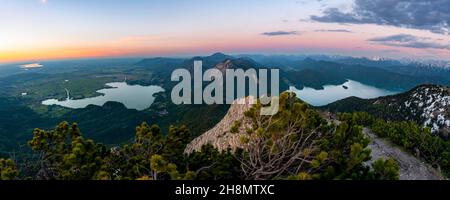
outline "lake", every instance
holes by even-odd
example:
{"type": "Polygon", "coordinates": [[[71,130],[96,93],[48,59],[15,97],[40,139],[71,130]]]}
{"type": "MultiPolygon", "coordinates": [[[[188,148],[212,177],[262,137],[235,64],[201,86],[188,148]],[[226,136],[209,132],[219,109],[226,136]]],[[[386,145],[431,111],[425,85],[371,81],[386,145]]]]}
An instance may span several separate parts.
{"type": "Polygon", "coordinates": [[[26,69],[40,68],[44,66],[43,65],[39,63],[31,63],[29,64],[25,64],[20,66],[21,68],[26,69]]]}
{"type": "MultiPolygon", "coordinates": [[[[114,82],[105,84],[110,88],[103,89],[96,91],[102,95],[100,96],[74,100],[70,98],[69,91],[67,91],[68,98],[66,100],[60,101],[56,99],[49,99],[42,102],[45,105],[57,105],[74,109],[87,107],[89,105],[96,105],[100,106],[109,101],[119,102],[125,105],[129,109],[144,110],[150,107],[155,99],[154,94],[165,91],[162,87],[154,86],[129,85],[124,82],[114,82]]],[[[314,106],[322,106],[349,97],[354,96],[366,99],[395,94],[400,92],[382,89],[360,83],[352,80],[349,80],[341,85],[325,85],[324,89],[318,90],[312,88],[306,87],[301,90],[291,87],[291,91],[295,92],[300,99],[314,106]]]]}
{"type": "Polygon", "coordinates": [[[314,106],[321,106],[326,105],[333,102],[353,96],[361,98],[367,99],[390,95],[399,93],[399,91],[392,91],[384,89],[378,88],[368,85],[363,84],[359,82],[351,80],[349,80],[341,85],[324,85],[324,89],[318,90],[312,88],[306,87],[301,90],[296,89],[295,87],[291,87],[290,90],[296,93],[299,98],[304,101],[314,106]]]}
{"type": "Polygon", "coordinates": [[[124,82],[115,82],[111,83],[108,83],[105,85],[111,88],[102,89],[97,91],[99,93],[103,95],[95,97],[74,100],[70,98],[69,91],[67,91],[68,98],[64,101],[60,101],[56,99],[49,99],[42,102],[42,104],[47,105],[57,105],[69,108],[77,109],[78,108],[84,108],[90,105],[96,105],[101,106],[109,101],[119,102],[125,105],[129,109],[144,110],[150,107],[153,102],[154,102],[155,98],[154,94],[165,91],[162,87],[156,86],[152,86],[130,85],[124,82]]]}

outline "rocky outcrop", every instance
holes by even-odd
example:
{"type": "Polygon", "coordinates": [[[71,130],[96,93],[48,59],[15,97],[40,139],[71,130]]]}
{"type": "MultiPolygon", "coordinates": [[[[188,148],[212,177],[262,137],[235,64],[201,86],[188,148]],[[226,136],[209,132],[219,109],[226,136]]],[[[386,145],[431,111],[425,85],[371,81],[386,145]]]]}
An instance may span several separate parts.
{"type": "Polygon", "coordinates": [[[244,119],[244,113],[251,108],[256,100],[252,97],[248,97],[244,99],[239,99],[234,101],[229,110],[225,116],[218,124],[208,131],[196,138],[188,144],[185,150],[185,153],[191,153],[194,151],[199,151],[203,145],[210,144],[212,145],[220,151],[228,150],[229,148],[234,151],[238,148],[244,148],[243,144],[240,138],[246,134],[245,128],[250,126],[250,122],[244,119]],[[231,132],[230,130],[233,125],[236,121],[240,122],[239,130],[231,132]]]}

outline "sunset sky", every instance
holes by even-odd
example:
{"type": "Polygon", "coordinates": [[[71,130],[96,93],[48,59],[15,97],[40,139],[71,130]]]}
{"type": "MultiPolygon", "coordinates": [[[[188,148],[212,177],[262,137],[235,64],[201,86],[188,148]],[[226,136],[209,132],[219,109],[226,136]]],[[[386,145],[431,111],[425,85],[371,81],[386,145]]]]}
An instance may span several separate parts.
{"type": "Polygon", "coordinates": [[[203,55],[219,51],[232,54],[251,53],[278,54],[332,54],[356,56],[403,58],[414,57],[450,60],[450,37],[449,33],[450,17],[450,0],[426,1],[401,1],[397,3],[387,0],[370,1],[366,0],[228,0],[128,0],[0,0],[0,63],[53,59],[96,57],[117,57],[172,56],[203,55]]]}

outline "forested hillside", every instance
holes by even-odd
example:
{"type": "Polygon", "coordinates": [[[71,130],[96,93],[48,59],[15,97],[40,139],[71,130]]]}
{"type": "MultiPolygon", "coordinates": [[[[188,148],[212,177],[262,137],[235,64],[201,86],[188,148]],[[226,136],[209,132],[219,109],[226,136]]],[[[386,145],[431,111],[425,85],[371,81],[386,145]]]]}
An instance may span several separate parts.
{"type": "Polygon", "coordinates": [[[386,120],[399,121],[404,121],[411,120],[430,128],[433,133],[438,134],[447,139],[450,132],[450,88],[446,86],[430,85],[422,85],[416,87],[409,91],[401,94],[373,99],[362,99],[354,97],[349,98],[335,102],[321,108],[322,109],[334,112],[347,112],[362,111],[386,120]]]}
{"type": "Polygon", "coordinates": [[[280,105],[281,111],[273,117],[264,117],[259,115],[260,103],[256,105],[244,114],[251,123],[245,128],[247,135],[241,139],[245,147],[233,151],[229,150],[219,151],[210,145],[204,145],[201,150],[185,154],[185,148],[192,138],[190,131],[185,127],[172,126],[165,135],[157,125],[150,126],[144,123],[137,127],[134,140],[130,143],[118,146],[108,147],[83,136],[77,124],[62,123],[53,130],[34,130],[33,137],[28,143],[32,151],[37,155],[32,162],[14,158],[0,160],[1,179],[43,179],[74,180],[97,179],[107,180],[136,179],[156,180],[167,179],[177,180],[182,179],[214,180],[221,179],[247,179],[251,180],[270,179],[293,179],[297,180],[316,179],[398,179],[398,167],[394,160],[378,160],[371,166],[363,164],[370,159],[370,151],[367,147],[369,141],[362,132],[362,128],[350,117],[338,125],[331,123],[321,116],[318,112],[299,100],[292,94],[284,93],[281,97],[280,105]],[[254,163],[256,158],[261,161],[254,163]]]}

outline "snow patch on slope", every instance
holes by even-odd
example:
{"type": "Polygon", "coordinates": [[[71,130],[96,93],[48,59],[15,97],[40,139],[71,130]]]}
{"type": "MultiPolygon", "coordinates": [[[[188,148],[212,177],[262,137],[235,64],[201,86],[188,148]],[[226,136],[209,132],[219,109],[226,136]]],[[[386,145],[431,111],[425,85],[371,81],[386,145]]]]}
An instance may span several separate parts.
{"type": "Polygon", "coordinates": [[[419,122],[423,123],[423,125],[431,128],[433,133],[435,133],[444,128],[450,128],[450,115],[449,117],[450,109],[450,101],[449,88],[437,86],[421,86],[412,91],[408,100],[407,100],[402,104],[400,104],[398,110],[401,112],[406,112],[418,117],[419,122]]]}

